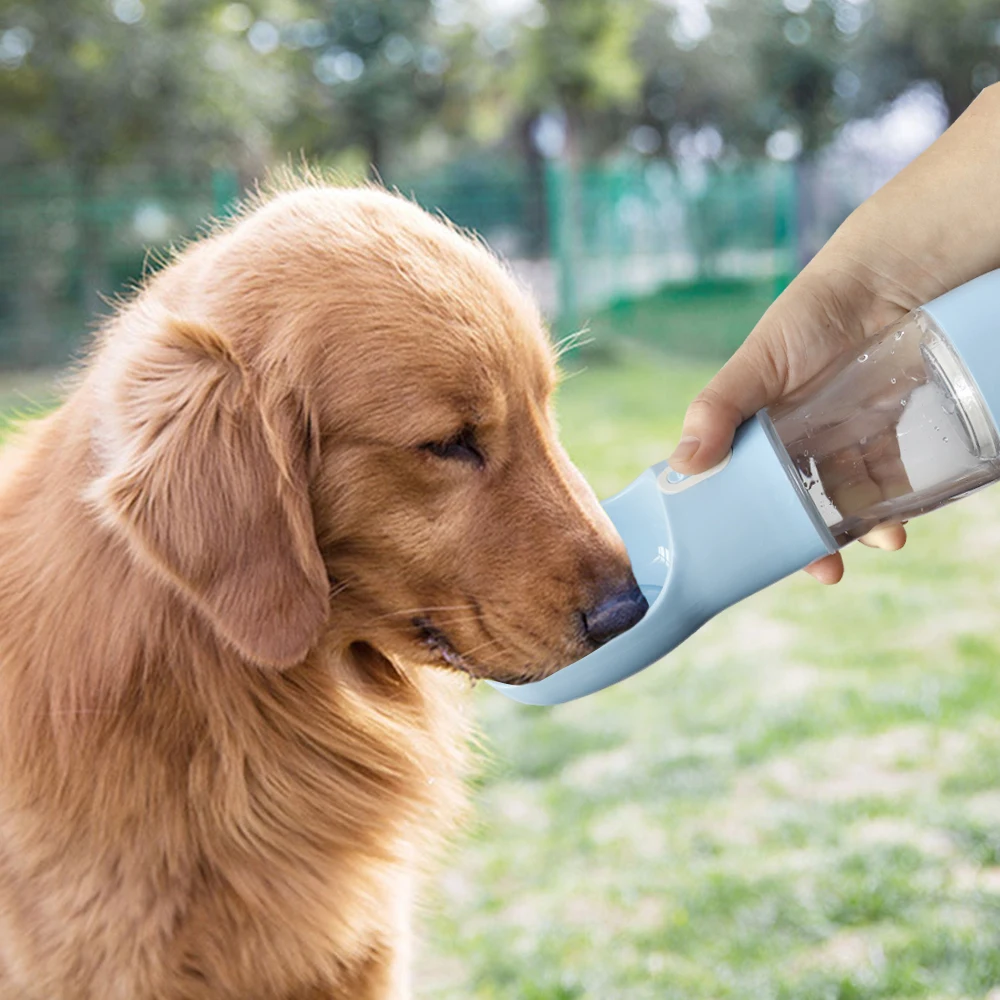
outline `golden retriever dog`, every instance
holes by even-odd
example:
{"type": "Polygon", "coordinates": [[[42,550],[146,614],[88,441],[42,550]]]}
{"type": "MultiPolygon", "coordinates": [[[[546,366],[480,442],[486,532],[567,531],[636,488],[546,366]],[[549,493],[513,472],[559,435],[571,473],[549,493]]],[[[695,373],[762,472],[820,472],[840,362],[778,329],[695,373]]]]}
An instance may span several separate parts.
{"type": "Polygon", "coordinates": [[[486,248],[400,198],[381,191],[305,185],[259,201],[236,221],[187,248],[115,311],[59,410],[26,428],[4,453],[0,493],[0,999],[9,1000],[379,1000],[409,996],[409,914],[415,884],[460,811],[468,730],[462,697],[471,677],[522,681],[547,675],[632,625],[645,611],[621,541],[557,441],[552,421],[553,355],[536,308],[486,248]]]}

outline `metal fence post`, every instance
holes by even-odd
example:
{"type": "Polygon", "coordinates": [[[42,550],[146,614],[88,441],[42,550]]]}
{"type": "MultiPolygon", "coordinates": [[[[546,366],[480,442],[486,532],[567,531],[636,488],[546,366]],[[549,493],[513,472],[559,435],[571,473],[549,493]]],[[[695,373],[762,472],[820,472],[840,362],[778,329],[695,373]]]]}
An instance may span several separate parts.
{"type": "Polygon", "coordinates": [[[774,205],[774,239],[775,251],[779,258],[776,263],[774,293],[775,298],[782,293],[791,281],[800,266],[799,167],[795,164],[775,164],[774,205]]]}
{"type": "Polygon", "coordinates": [[[212,213],[215,218],[224,218],[230,215],[236,206],[240,195],[240,188],[238,178],[234,171],[214,170],[211,177],[211,187],[213,206],[212,213]]]}
{"type": "Polygon", "coordinates": [[[549,240],[557,273],[558,303],[554,326],[562,333],[574,332],[578,322],[578,301],[576,283],[576,268],[577,244],[576,237],[578,204],[576,203],[577,181],[570,164],[558,164],[550,161],[546,167],[545,178],[549,225],[549,240]]]}

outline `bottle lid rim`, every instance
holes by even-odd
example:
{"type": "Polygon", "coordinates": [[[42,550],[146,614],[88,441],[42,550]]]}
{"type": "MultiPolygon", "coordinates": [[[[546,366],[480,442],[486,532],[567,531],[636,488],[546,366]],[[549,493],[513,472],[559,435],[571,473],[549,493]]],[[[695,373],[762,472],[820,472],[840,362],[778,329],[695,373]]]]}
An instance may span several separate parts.
{"type": "Polygon", "coordinates": [[[922,346],[922,351],[933,375],[938,377],[944,390],[957,404],[956,414],[967,436],[972,450],[982,460],[996,459],[1000,453],[1000,445],[992,418],[983,401],[971,376],[947,339],[938,335],[927,339],[922,346]]]}

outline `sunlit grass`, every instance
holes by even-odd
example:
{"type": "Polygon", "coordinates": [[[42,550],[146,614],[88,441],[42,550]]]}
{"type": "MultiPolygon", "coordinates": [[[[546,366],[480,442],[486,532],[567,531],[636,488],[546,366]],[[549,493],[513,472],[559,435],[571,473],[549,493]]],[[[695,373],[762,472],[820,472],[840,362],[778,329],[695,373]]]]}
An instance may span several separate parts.
{"type": "Polygon", "coordinates": [[[52,372],[44,371],[35,373],[0,372],[0,442],[7,435],[15,424],[43,412],[51,406],[55,396],[54,382],[55,378],[52,372]]]}
{"type": "MultiPolygon", "coordinates": [[[[477,789],[478,822],[439,879],[426,920],[419,995],[482,1000],[811,998],[985,997],[1000,978],[1000,576],[1000,491],[988,492],[911,525],[911,543],[897,555],[850,549],[846,581],[826,589],[800,574],[726,612],[660,665],[609,691],[553,710],[522,707],[485,688],[477,693],[479,715],[493,756],[477,789]]],[[[562,434],[569,451],[602,496],[614,492],[673,446],[685,405],[712,369],[633,352],[615,367],[594,367],[567,380],[559,400],[562,434]]]]}

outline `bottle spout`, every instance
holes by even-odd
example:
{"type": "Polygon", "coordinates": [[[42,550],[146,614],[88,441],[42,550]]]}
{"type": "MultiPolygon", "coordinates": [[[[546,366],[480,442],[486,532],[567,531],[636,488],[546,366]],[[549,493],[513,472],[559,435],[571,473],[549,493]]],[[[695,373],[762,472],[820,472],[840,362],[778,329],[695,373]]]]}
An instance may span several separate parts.
{"type": "Polygon", "coordinates": [[[650,606],[643,619],[587,656],[541,680],[521,685],[493,684],[506,695],[525,704],[550,705],[577,699],[616,683],[650,666],[675,648],[717,612],[836,549],[831,537],[789,469],[787,459],[765,413],[757,416],[739,429],[731,456],[709,471],[690,477],[677,473],[665,461],[653,466],[603,506],[624,541],[636,579],[650,606]]]}
{"type": "Polygon", "coordinates": [[[513,700],[532,705],[552,705],[572,700],[601,689],[646,667],[662,655],[655,638],[673,562],[670,527],[662,493],[657,482],[658,472],[665,463],[647,470],[625,489],[605,502],[603,506],[626,546],[636,580],[649,605],[646,615],[629,629],[606,643],[584,658],[539,681],[518,685],[488,682],[513,700]]]}

